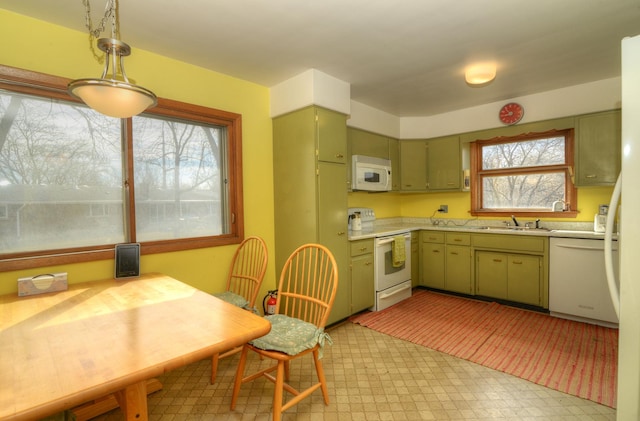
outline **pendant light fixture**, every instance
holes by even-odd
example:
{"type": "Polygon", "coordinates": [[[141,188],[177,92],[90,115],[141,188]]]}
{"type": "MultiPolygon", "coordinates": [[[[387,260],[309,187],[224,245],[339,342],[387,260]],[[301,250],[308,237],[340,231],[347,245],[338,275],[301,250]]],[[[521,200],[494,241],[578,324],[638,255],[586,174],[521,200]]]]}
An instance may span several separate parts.
{"type": "Polygon", "coordinates": [[[108,116],[119,118],[128,118],[139,114],[151,107],[157,105],[157,96],[149,90],[131,83],[124,70],[123,57],[131,55],[131,49],[129,45],[117,39],[119,35],[118,5],[116,0],[107,0],[104,16],[99,27],[94,30],[91,20],[91,12],[89,0],[82,0],[86,10],[86,25],[91,37],[97,38],[104,29],[108,21],[111,20],[112,32],[112,38],[101,38],[97,39],[97,45],[100,50],[106,53],[104,69],[101,78],[89,78],[74,80],[68,84],[68,92],[73,96],[81,100],[93,109],[108,116]],[[108,71],[111,66],[111,73],[108,71]]]}

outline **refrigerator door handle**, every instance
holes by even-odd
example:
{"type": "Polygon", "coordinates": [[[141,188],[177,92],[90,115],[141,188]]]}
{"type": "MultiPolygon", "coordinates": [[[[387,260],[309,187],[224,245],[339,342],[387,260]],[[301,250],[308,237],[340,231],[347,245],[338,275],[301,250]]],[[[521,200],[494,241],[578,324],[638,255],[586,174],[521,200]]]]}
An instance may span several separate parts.
{"type": "Polygon", "coordinates": [[[621,192],[621,173],[617,179],[611,199],[607,216],[605,231],[604,249],[605,265],[605,269],[608,287],[611,298],[616,315],[620,318],[620,312],[619,308],[620,304],[620,293],[616,281],[613,267],[612,246],[612,240],[614,220],[621,192]]]}

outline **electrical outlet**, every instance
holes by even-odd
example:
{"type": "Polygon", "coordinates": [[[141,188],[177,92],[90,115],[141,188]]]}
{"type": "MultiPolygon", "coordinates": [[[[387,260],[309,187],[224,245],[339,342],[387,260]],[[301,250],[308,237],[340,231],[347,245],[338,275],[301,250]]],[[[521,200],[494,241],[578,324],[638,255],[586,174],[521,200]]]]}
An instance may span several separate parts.
{"type": "Polygon", "coordinates": [[[439,207],[438,212],[443,213],[448,213],[448,205],[440,205],[440,209],[439,207]]]}

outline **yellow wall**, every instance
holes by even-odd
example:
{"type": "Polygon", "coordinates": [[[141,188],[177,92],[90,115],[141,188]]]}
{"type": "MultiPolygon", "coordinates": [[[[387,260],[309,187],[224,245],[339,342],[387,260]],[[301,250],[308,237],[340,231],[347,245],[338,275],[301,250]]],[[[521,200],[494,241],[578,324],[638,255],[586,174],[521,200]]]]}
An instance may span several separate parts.
{"type": "MultiPolygon", "coordinates": [[[[259,235],[266,240],[271,257],[274,249],[272,155],[272,136],[268,88],[138,49],[133,45],[132,55],[125,60],[126,73],[138,84],[153,91],[160,97],[201,105],[242,114],[244,181],[245,235],[259,235]]],[[[4,40],[0,53],[1,64],[69,78],[100,77],[102,66],[94,57],[88,41],[88,34],[71,30],[0,9],[0,39],[4,40]]],[[[228,246],[181,252],[142,256],[141,272],[162,272],[209,292],[223,290],[228,265],[236,246],[228,246]]],[[[18,277],[54,272],[68,272],[70,283],[113,277],[113,260],[0,273],[0,295],[17,291],[16,282],[18,277]]],[[[270,260],[260,300],[266,290],[275,288],[275,271],[273,261],[270,260]]]]}
{"type": "MultiPolygon", "coordinates": [[[[359,192],[349,194],[349,207],[369,207],[374,209],[377,218],[387,218],[399,216],[421,218],[433,217],[448,219],[469,219],[473,218],[470,214],[470,193],[466,192],[434,193],[379,193],[371,194],[359,192]],[[448,214],[435,213],[440,205],[448,205],[448,214]]],[[[614,187],[589,187],[578,189],[578,216],[574,218],[541,218],[541,220],[575,222],[592,222],[600,204],[608,204],[614,187]]]]}

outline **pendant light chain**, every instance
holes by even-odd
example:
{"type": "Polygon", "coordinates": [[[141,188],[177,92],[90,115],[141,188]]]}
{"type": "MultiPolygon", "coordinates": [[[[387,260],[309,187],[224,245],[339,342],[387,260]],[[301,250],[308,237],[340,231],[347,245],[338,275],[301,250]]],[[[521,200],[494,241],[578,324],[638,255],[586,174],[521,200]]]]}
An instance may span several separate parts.
{"type": "Polygon", "coordinates": [[[91,8],[89,0],[82,0],[86,10],[85,25],[89,32],[90,36],[96,39],[100,37],[100,34],[104,31],[108,21],[111,20],[112,22],[112,37],[117,38],[116,29],[116,20],[115,5],[114,0],[107,0],[105,7],[104,15],[100,21],[100,25],[94,29],[91,14],[91,8]]]}

